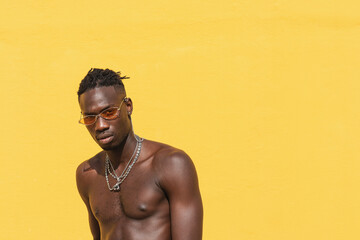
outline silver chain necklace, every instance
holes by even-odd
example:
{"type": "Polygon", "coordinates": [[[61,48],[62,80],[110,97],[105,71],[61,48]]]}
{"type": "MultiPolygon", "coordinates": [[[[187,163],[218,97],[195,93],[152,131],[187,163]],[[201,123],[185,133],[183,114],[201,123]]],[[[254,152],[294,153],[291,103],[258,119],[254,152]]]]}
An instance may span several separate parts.
{"type": "Polygon", "coordinates": [[[133,153],[126,166],[122,172],[120,176],[117,175],[115,170],[107,154],[106,153],[105,164],[105,176],[107,184],[108,187],[110,191],[118,191],[120,190],[120,186],[122,183],[126,178],[131,170],[133,166],[136,162],[140,154],[141,149],[143,140],[145,139],[141,138],[140,138],[136,135],[134,135],[137,142],[133,153]],[[111,187],[109,182],[108,175],[108,174],[116,180],[117,182],[111,187]],[[111,171],[110,169],[111,166],[111,171]]]}

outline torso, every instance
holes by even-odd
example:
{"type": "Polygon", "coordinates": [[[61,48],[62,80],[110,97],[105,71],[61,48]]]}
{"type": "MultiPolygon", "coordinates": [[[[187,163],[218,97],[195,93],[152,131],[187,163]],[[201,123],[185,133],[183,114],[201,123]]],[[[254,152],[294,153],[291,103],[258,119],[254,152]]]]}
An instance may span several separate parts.
{"type": "MultiPolygon", "coordinates": [[[[156,171],[156,153],[169,146],[153,142],[147,141],[143,145],[152,151],[151,152],[140,153],[140,157],[125,180],[121,185],[120,191],[109,191],[105,178],[104,162],[105,154],[102,152],[91,159],[83,163],[88,170],[86,174],[89,183],[88,190],[88,195],[91,211],[99,223],[102,240],[118,240],[122,239],[127,240],[170,240],[170,216],[169,203],[166,195],[158,184],[158,177],[156,171]]],[[[114,179],[109,176],[111,186],[116,183],[114,179]]]]}

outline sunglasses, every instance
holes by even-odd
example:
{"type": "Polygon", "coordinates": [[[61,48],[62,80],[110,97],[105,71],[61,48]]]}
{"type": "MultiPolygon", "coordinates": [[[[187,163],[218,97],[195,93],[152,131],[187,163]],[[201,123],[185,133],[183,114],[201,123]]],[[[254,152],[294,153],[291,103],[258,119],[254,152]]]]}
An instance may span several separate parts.
{"type": "Polygon", "coordinates": [[[112,120],[118,118],[119,116],[120,109],[124,101],[128,101],[127,100],[126,96],[122,101],[119,107],[112,107],[105,109],[98,114],[96,115],[83,115],[82,112],[80,118],[79,123],[82,124],[87,125],[91,125],[95,123],[97,121],[98,117],[100,117],[106,120],[112,120]]]}

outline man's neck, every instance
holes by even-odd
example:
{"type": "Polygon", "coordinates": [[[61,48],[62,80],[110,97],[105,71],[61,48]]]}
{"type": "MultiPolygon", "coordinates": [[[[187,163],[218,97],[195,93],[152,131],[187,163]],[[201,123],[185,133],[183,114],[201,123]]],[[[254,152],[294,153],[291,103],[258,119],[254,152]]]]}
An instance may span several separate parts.
{"type": "Polygon", "coordinates": [[[135,150],[137,142],[134,135],[132,131],[131,131],[118,148],[110,150],[105,151],[113,165],[115,169],[121,164],[124,163],[126,164],[129,161],[135,150]]]}

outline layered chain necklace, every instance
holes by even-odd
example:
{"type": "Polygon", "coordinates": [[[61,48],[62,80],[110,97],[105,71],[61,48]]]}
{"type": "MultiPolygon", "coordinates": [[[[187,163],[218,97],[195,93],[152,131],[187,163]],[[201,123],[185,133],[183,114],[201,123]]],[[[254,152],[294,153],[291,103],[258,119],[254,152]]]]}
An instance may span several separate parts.
{"type": "Polygon", "coordinates": [[[135,138],[137,142],[133,153],[126,166],[122,172],[121,175],[118,176],[110,160],[108,155],[106,153],[105,164],[105,176],[107,184],[108,187],[110,191],[118,191],[120,190],[120,186],[122,183],[126,178],[131,170],[133,166],[136,162],[140,154],[142,143],[144,139],[139,137],[135,134],[135,138]],[[108,174],[116,180],[115,186],[114,184],[111,188],[109,181],[109,179],[108,174]]]}

